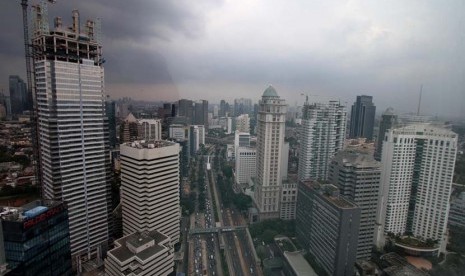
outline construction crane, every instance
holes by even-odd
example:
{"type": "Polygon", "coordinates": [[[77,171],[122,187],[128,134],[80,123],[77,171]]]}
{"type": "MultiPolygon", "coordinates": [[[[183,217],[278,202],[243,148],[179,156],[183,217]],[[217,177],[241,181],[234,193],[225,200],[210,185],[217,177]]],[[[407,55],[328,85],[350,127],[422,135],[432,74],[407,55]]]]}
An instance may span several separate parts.
{"type": "MultiPolygon", "coordinates": [[[[31,131],[33,150],[33,162],[35,165],[34,172],[35,170],[35,175],[36,185],[41,186],[39,152],[38,130],[37,117],[37,111],[33,101],[34,100],[32,87],[33,87],[31,58],[32,56],[31,50],[32,46],[29,40],[29,21],[28,12],[29,0],[21,0],[22,13],[23,17],[23,26],[24,44],[25,50],[26,72],[27,85],[28,101],[28,107],[32,110],[31,115],[31,120],[34,125],[31,127],[31,131]]],[[[49,3],[55,3],[55,0],[48,0],[49,3]]]]}

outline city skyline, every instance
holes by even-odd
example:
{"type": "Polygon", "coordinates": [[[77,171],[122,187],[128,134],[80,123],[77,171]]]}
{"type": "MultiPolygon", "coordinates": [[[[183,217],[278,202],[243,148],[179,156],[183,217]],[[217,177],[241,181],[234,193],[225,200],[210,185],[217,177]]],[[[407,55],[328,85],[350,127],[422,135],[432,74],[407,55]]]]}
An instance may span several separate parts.
{"type": "MultiPolygon", "coordinates": [[[[183,98],[204,98],[215,103],[225,97],[228,101],[260,91],[265,84],[272,83],[291,106],[303,99],[300,94],[331,96],[349,104],[354,96],[360,94],[373,95],[381,111],[392,105],[401,113],[416,110],[420,88],[423,83],[422,111],[431,115],[454,116],[465,116],[462,62],[464,58],[460,51],[464,43],[460,38],[464,28],[459,12],[460,2],[454,1],[444,5],[435,2],[405,4],[400,1],[387,3],[363,4],[358,1],[332,1],[321,3],[264,4],[260,1],[238,4],[230,2],[210,1],[176,4],[157,1],[128,7],[123,1],[112,1],[111,9],[104,3],[92,3],[85,1],[72,4],[59,0],[55,5],[49,5],[49,22],[54,16],[67,14],[75,7],[91,18],[101,18],[107,73],[106,93],[116,98],[130,95],[135,99],[174,101],[183,98]]],[[[13,45],[22,44],[20,3],[9,1],[2,3],[0,15],[11,24],[3,26],[0,48],[0,56],[5,62],[0,71],[0,87],[7,91],[8,75],[18,75],[25,79],[24,50],[13,45]]]]}

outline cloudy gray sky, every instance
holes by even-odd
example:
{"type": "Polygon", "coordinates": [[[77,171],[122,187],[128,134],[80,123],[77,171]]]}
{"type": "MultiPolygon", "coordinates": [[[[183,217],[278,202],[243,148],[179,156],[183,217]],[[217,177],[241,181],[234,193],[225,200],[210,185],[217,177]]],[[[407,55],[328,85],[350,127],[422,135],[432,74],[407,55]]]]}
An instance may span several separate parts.
{"type": "MultiPolygon", "coordinates": [[[[180,0],[176,1],[154,0],[125,1],[119,0],[59,0],[49,8],[50,23],[55,16],[61,16],[69,24],[72,9],[79,8],[82,19],[99,17],[102,21],[107,93],[114,98],[129,96],[136,99],[157,100],[176,100],[180,98],[205,99],[216,102],[223,98],[229,100],[239,97],[258,99],[269,83],[292,105],[303,101],[302,93],[312,95],[311,99],[322,101],[332,97],[351,104],[358,94],[372,95],[379,111],[391,106],[401,112],[416,111],[420,87],[423,83],[423,110],[433,115],[465,116],[465,0],[409,0],[371,1],[305,0],[299,1],[253,0],[242,1],[232,0],[180,0]]],[[[0,27],[0,88],[7,90],[7,79],[9,74],[25,75],[24,70],[20,0],[2,1],[0,5],[0,17],[3,23],[0,27]]]]}

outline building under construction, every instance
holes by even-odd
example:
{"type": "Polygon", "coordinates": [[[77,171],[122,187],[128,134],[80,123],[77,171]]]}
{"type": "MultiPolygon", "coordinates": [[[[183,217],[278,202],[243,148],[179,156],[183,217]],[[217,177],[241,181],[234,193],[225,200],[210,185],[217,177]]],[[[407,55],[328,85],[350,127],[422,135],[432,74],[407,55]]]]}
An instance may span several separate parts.
{"type": "Polygon", "coordinates": [[[37,117],[42,188],[44,199],[58,199],[66,202],[69,208],[69,225],[71,252],[74,264],[78,271],[90,260],[95,260],[97,266],[102,264],[101,258],[106,249],[112,227],[109,218],[111,203],[111,175],[107,121],[105,113],[104,72],[101,45],[99,39],[99,25],[96,21],[88,20],[81,26],[78,10],[72,11],[72,27],[64,27],[61,17],[55,18],[53,31],[49,29],[47,10],[45,3],[33,7],[31,36],[35,94],[35,105],[37,117]]]}

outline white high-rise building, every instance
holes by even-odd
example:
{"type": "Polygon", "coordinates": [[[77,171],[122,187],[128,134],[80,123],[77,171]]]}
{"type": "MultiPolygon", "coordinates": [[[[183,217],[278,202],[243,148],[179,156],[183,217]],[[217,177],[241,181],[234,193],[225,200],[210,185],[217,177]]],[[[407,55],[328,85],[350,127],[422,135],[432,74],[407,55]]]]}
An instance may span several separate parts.
{"type": "Polygon", "coordinates": [[[172,142],[162,140],[160,141],[145,143],[137,142],[121,144],[120,148],[121,162],[121,198],[123,221],[123,234],[127,235],[136,231],[149,231],[156,230],[170,237],[173,244],[179,242],[180,232],[180,200],[179,189],[180,185],[179,178],[179,144],[172,142]]]}
{"type": "Polygon", "coordinates": [[[257,121],[257,176],[255,182],[254,197],[254,201],[259,211],[260,220],[280,217],[280,205],[282,177],[282,162],[283,148],[285,129],[285,118],[287,107],[284,99],[280,99],[275,89],[270,85],[263,93],[262,98],[259,102],[259,109],[257,121]]]}
{"type": "Polygon", "coordinates": [[[445,245],[445,236],[449,210],[449,202],[454,171],[457,148],[457,134],[449,130],[425,124],[416,124],[400,128],[388,130],[383,144],[382,157],[381,189],[378,208],[376,244],[381,247],[384,243],[384,235],[390,233],[402,235],[408,233],[425,240],[427,239],[438,240],[441,246],[445,245]]]}
{"type": "Polygon", "coordinates": [[[256,149],[248,147],[237,147],[236,150],[235,159],[235,163],[236,183],[245,185],[249,182],[251,178],[256,176],[256,149]]]}
{"type": "Polygon", "coordinates": [[[179,140],[189,140],[190,134],[189,136],[190,126],[186,125],[178,124],[171,124],[169,128],[169,137],[172,138],[179,140]]]}
{"type": "Polygon", "coordinates": [[[245,132],[250,133],[250,119],[248,114],[243,114],[235,118],[235,130],[241,132],[245,132]]]}
{"type": "Polygon", "coordinates": [[[302,130],[299,157],[298,180],[326,180],[328,175],[328,170],[331,159],[339,150],[343,149],[346,130],[346,112],[345,107],[341,105],[338,101],[331,101],[327,104],[315,103],[310,105],[307,100],[303,107],[302,124],[302,130]]]}
{"type": "Polygon", "coordinates": [[[161,140],[161,135],[162,131],[161,124],[161,120],[159,119],[142,119],[138,120],[138,122],[139,127],[138,132],[139,138],[140,140],[155,141],[161,140]]]}
{"type": "Polygon", "coordinates": [[[79,11],[73,10],[73,24],[71,28],[63,27],[60,18],[56,18],[54,30],[49,30],[46,11],[42,6],[37,6],[33,15],[35,27],[32,36],[33,49],[43,49],[34,58],[34,71],[36,91],[35,103],[37,110],[41,182],[44,198],[65,201],[68,206],[71,253],[74,261],[81,256],[91,257],[97,256],[106,245],[109,238],[109,216],[111,204],[111,175],[105,109],[104,69],[102,65],[101,46],[94,32],[95,22],[88,19],[85,30],[79,24],[79,11]]]}
{"type": "Polygon", "coordinates": [[[202,125],[192,125],[190,128],[190,144],[191,154],[195,154],[200,148],[201,144],[205,145],[205,127],[202,125]]]}

